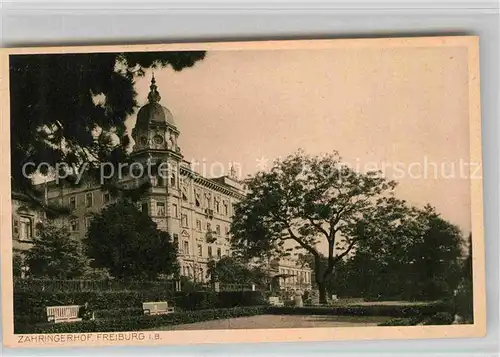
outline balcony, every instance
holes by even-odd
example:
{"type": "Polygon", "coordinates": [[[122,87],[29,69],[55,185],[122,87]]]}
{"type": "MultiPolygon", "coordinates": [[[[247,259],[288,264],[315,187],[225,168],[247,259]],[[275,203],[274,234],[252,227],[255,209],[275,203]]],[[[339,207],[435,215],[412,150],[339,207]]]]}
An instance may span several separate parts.
{"type": "Polygon", "coordinates": [[[214,213],[213,209],[205,209],[205,214],[207,218],[212,219],[214,215],[214,213]]]}
{"type": "Polygon", "coordinates": [[[210,231],[206,233],[205,238],[207,243],[211,244],[216,242],[217,240],[215,233],[210,231]]]}

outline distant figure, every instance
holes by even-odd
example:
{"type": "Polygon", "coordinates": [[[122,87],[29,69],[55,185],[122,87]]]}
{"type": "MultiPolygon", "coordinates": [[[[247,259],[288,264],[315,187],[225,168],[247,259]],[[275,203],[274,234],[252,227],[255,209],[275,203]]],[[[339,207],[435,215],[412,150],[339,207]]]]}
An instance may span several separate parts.
{"type": "Polygon", "coordinates": [[[80,311],[80,316],[82,319],[83,320],[94,320],[94,313],[90,311],[89,305],[88,302],[85,302],[83,306],[81,306],[80,311]]]}
{"type": "Polygon", "coordinates": [[[300,291],[296,291],[295,294],[294,302],[295,307],[303,307],[303,303],[302,294],[301,295],[300,291]]]}

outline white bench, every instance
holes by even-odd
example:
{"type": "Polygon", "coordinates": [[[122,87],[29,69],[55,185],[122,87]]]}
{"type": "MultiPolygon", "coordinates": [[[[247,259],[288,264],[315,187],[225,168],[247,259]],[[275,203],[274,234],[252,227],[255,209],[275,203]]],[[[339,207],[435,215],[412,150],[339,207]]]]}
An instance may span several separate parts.
{"type": "Polygon", "coordinates": [[[284,304],[279,297],[269,297],[269,303],[273,306],[277,306],[281,307],[285,305],[284,304]]]}
{"type": "Polygon", "coordinates": [[[144,314],[149,315],[163,315],[175,312],[173,307],[169,307],[168,302],[144,302],[143,304],[143,308],[144,314]]]}
{"type": "Polygon", "coordinates": [[[79,305],[70,305],[66,306],[53,306],[47,307],[47,316],[48,322],[60,323],[61,322],[67,322],[82,321],[82,318],[79,317],[79,313],[81,306],[79,305]]]}

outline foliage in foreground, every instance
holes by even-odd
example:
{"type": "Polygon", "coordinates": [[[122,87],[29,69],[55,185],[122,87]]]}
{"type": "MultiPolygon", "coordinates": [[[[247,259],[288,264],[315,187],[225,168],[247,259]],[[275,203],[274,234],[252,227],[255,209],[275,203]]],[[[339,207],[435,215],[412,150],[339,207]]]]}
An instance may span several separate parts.
{"type": "MultiPolygon", "coordinates": [[[[34,187],[30,176],[41,163],[46,164],[52,169],[59,163],[66,163],[67,167],[62,170],[61,174],[71,174],[71,168],[76,167],[80,173],[84,164],[90,165],[91,173],[99,177],[99,167],[102,162],[117,164],[124,160],[129,142],[125,132],[125,120],[138,106],[134,84],[136,78],[143,76],[145,69],[170,66],[175,72],[190,67],[205,57],[205,51],[170,51],[166,52],[71,54],[23,55],[11,56],[9,60],[10,77],[11,175],[12,191],[27,194],[32,200],[34,204],[50,213],[56,214],[61,210],[45,205],[43,194],[34,187]],[[33,167],[27,166],[27,176],[23,171],[24,163],[34,163],[33,167]]],[[[47,169],[40,174],[47,175],[47,169]]]]}

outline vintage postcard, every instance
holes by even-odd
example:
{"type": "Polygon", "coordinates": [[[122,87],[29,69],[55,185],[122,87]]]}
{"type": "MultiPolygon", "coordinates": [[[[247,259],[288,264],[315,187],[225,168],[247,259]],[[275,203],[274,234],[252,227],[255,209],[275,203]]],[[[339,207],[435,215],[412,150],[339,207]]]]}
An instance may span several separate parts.
{"type": "Polygon", "coordinates": [[[2,320],[5,346],[36,347],[306,341],[464,337],[484,336],[486,330],[478,38],[471,36],[444,37],[285,41],[7,49],[1,51],[1,204],[2,320]]]}

